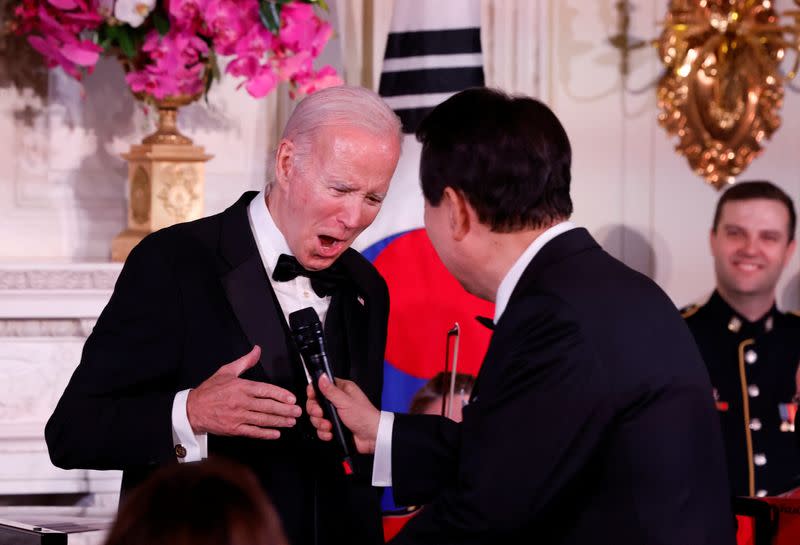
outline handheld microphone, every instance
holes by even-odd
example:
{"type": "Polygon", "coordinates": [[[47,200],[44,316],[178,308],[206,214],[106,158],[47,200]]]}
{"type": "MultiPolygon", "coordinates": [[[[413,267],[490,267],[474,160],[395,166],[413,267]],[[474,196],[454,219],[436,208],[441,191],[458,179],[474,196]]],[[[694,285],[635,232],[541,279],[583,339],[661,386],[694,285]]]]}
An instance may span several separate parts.
{"type": "Polygon", "coordinates": [[[293,338],[307,368],[318,401],[326,418],[332,423],[332,432],[342,452],[342,465],[346,475],[352,475],[354,471],[351,455],[350,443],[335,407],[320,391],[318,381],[324,373],[333,384],[334,379],[327,356],[321,322],[315,310],[311,307],[307,307],[289,314],[289,324],[293,338]]]}

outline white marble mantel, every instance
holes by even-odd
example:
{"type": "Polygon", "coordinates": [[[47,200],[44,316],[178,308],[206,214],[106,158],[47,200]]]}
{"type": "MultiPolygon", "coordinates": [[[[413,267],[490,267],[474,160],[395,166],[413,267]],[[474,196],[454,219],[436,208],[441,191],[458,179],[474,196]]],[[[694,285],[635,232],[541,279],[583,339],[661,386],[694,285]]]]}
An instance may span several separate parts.
{"type": "Polygon", "coordinates": [[[44,426],[80,358],[83,344],[110,296],[122,265],[109,263],[25,262],[0,263],[0,386],[0,495],[24,496],[30,494],[92,494],[87,503],[113,503],[119,488],[119,472],[60,470],[50,463],[43,435],[44,426]]]}

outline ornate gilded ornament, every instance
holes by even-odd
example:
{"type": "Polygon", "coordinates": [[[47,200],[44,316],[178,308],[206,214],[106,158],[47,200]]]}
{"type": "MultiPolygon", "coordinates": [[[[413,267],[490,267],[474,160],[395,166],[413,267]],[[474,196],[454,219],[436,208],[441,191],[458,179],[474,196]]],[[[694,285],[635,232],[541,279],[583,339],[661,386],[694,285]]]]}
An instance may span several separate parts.
{"type": "Polygon", "coordinates": [[[182,222],[187,220],[190,213],[200,196],[199,187],[201,183],[197,170],[192,164],[175,163],[164,166],[164,184],[157,196],[162,203],[165,210],[174,218],[175,222],[182,222]]]}
{"type": "Polygon", "coordinates": [[[133,221],[139,224],[144,224],[150,221],[150,196],[151,188],[150,179],[147,173],[143,167],[138,166],[131,180],[130,197],[130,208],[133,221]]]}
{"type": "Polygon", "coordinates": [[[717,189],[731,183],[762,150],[763,139],[770,137],[780,125],[779,109],[782,105],[784,80],[794,76],[798,63],[785,77],[779,69],[788,48],[798,50],[800,30],[800,10],[782,14],[794,18],[794,24],[782,26],[770,0],[672,0],[662,33],[657,43],[660,56],[667,69],[658,86],[659,123],[670,133],[678,136],[677,151],[686,157],[692,169],[717,189]]]}

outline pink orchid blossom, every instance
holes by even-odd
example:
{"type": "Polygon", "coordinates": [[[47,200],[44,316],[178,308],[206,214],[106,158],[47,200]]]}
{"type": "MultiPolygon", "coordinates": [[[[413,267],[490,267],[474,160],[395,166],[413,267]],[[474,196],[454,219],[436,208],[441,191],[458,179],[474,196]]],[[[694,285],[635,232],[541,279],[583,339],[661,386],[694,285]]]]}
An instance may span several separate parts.
{"type": "Polygon", "coordinates": [[[231,55],[235,53],[236,47],[248,30],[259,26],[260,22],[258,16],[256,2],[236,2],[232,0],[210,0],[208,4],[204,15],[206,26],[214,43],[215,51],[222,55],[231,55]]]}
{"type": "Polygon", "coordinates": [[[292,93],[310,93],[324,87],[342,83],[331,66],[314,72],[313,64],[332,34],[332,27],[317,16],[311,5],[296,0],[281,5],[281,19],[279,31],[275,35],[263,24],[259,12],[259,0],[16,0],[13,26],[18,34],[26,36],[31,46],[41,53],[50,67],[60,66],[68,74],[78,79],[92,71],[103,49],[98,43],[97,32],[101,25],[124,23],[133,27],[143,27],[147,32],[134,60],[135,68],[125,76],[132,90],[159,99],[179,95],[196,95],[202,93],[207,82],[211,53],[231,57],[225,72],[241,80],[239,86],[255,97],[264,97],[282,81],[288,82],[292,93]],[[152,14],[155,10],[168,19],[169,29],[164,36],[159,35],[152,14]]]}
{"type": "Polygon", "coordinates": [[[317,57],[332,34],[332,27],[327,23],[322,22],[315,14],[311,5],[298,3],[290,3],[283,7],[281,14],[285,22],[280,31],[280,37],[285,46],[295,51],[309,51],[313,57],[317,57]]]}
{"type": "Polygon", "coordinates": [[[206,9],[209,0],[169,0],[168,5],[170,19],[173,24],[184,29],[192,29],[195,31],[202,30],[204,20],[202,16],[206,9]]]}
{"type": "Polygon", "coordinates": [[[77,79],[82,78],[82,69],[91,72],[99,57],[102,48],[90,40],[80,38],[84,32],[96,29],[102,23],[102,18],[94,10],[94,6],[87,5],[83,0],[49,0],[45,1],[25,0],[14,9],[18,25],[17,33],[26,35],[31,46],[43,55],[49,67],[61,66],[64,71],[77,79]]]}
{"type": "Polygon", "coordinates": [[[310,94],[316,91],[322,89],[335,86],[343,85],[343,81],[332,66],[327,65],[315,73],[308,73],[300,75],[295,81],[296,87],[296,93],[305,95],[310,94]]]}
{"type": "Polygon", "coordinates": [[[78,8],[78,3],[74,0],[48,0],[49,3],[55,7],[62,10],[70,10],[78,8]]]}
{"type": "Polygon", "coordinates": [[[254,76],[249,79],[245,86],[246,89],[250,95],[256,98],[260,98],[265,96],[275,88],[278,82],[278,79],[274,72],[267,66],[262,66],[254,76]]]}

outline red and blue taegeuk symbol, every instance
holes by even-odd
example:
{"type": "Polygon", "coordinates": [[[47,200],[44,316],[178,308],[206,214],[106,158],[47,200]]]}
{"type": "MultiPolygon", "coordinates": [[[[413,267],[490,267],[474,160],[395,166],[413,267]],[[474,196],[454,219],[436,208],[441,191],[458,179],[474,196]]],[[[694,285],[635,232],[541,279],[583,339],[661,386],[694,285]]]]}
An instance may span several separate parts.
{"type": "MultiPolygon", "coordinates": [[[[476,316],[493,317],[494,305],[467,293],[454,277],[446,269],[436,253],[424,229],[416,229],[388,237],[374,244],[362,252],[376,267],[387,282],[390,296],[390,310],[384,367],[383,410],[395,412],[407,412],[412,395],[431,377],[444,369],[448,332],[457,321],[460,327],[460,341],[457,371],[477,375],[492,332],[475,320],[476,316]]],[[[385,497],[384,508],[392,508],[391,500],[385,497]]]]}

